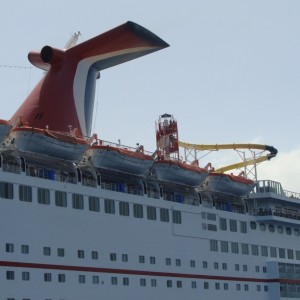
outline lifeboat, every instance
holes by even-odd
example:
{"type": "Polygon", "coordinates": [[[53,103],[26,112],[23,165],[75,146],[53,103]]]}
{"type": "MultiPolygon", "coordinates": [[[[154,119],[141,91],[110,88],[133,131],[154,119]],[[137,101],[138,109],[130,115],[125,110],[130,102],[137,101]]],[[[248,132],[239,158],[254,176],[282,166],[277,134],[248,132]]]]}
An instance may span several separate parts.
{"type": "Polygon", "coordinates": [[[42,129],[21,125],[23,126],[16,127],[12,129],[9,137],[16,150],[21,153],[26,157],[26,155],[46,156],[49,157],[68,161],[73,162],[79,162],[84,154],[88,148],[89,144],[85,139],[78,137],[72,133],[64,133],[48,130],[50,129],[42,129]]]}
{"type": "Polygon", "coordinates": [[[240,175],[238,176],[230,174],[216,173],[212,172],[206,179],[204,186],[212,192],[224,193],[236,196],[244,196],[250,193],[253,189],[255,185],[255,182],[240,175]]]}
{"type": "Polygon", "coordinates": [[[137,175],[141,175],[146,174],[155,161],[151,156],[146,154],[141,151],[135,150],[131,150],[117,146],[105,145],[93,145],[89,147],[86,153],[87,158],[92,164],[95,168],[102,169],[108,169],[120,172],[132,174],[137,175]]]}
{"type": "Polygon", "coordinates": [[[8,121],[0,119],[0,142],[3,142],[4,138],[5,139],[9,132],[11,128],[11,126],[8,122],[8,121]]]}
{"type": "Polygon", "coordinates": [[[152,169],[154,170],[157,176],[158,180],[170,182],[184,185],[196,187],[202,185],[208,175],[208,170],[181,162],[169,160],[157,160],[153,165],[152,169]]]}

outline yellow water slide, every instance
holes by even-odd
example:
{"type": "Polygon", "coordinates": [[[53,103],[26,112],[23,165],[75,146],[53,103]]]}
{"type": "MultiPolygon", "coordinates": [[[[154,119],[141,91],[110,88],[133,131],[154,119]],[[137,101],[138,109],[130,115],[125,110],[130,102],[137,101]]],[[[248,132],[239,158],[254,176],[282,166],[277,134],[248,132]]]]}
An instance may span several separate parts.
{"type": "Polygon", "coordinates": [[[277,155],[277,149],[272,146],[257,144],[219,144],[192,144],[179,141],[179,146],[186,149],[193,150],[203,151],[234,150],[238,150],[242,149],[255,150],[267,151],[270,152],[266,155],[261,156],[256,158],[245,160],[241,162],[233,164],[214,170],[214,172],[222,173],[231,170],[236,169],[250,165],[259,163],[264,161],[269,160],[277,155]]]}

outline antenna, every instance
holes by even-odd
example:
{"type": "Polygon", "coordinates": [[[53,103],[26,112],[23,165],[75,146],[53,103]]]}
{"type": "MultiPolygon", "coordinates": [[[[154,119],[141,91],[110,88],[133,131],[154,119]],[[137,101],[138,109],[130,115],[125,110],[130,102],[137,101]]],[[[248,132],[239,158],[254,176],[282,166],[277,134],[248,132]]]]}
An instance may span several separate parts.
{"type": "Polygon", "coordinates": [[[76,45],[80,35],[81,35],[80,31],[79,30],[76,34],[76,32],[73,34],[72,35],[68,41],[67,42],[65,46],[65,50],[66,49],[70,48],[76,45]]]}

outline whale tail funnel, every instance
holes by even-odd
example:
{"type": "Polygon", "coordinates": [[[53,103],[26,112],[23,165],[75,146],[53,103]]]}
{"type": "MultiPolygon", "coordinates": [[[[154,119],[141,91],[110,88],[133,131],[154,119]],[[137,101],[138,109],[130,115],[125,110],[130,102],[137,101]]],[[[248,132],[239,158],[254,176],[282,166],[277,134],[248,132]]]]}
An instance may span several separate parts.
{"type": "Polygon", "coordinates": [[[69,131],[70,126],[77,129],[79,136],[91,136],[91,126],[94,103],[95,86],[96,80],[99,76],[100,71],[131,60],[154,52],[169,46],[166,42],[145,28],[133,22],[129,21],[124,24],[91,39],[67,49],[58,49],[48,46],[43,47],[40,52],[30,52],[28,56],[29,61],[37,67],[47,71],[42,79],[12,117],[9,123],[16,124],[22,115],[22,122],[27,122],[31,127],[46,128],[57,131],[65,132],[69,131]]]}

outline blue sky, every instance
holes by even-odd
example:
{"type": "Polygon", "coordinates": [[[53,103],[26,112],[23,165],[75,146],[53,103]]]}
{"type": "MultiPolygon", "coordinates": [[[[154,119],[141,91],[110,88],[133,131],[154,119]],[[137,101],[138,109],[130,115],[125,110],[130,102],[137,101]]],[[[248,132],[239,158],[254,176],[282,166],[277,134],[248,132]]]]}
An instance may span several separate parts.
{"type": "MultiPolygon", "coordinates": [[[[258,171],[259,177],[283,182],[284,189],[300,192],[300,145],[298,131],[300,127],[300,61],[300,1],[296,0],[212,0],[168,1],[112,0],[108,1],[94,0],[83,1],[79,4],[64,0],[53,2],[35,0],[19,1],[0,1],[0,32],[1,36],[0,79],[1,118],[8,120],[43,74],[34,68],[15,69],[2,66],[7,65],[30,67],[27,57],[28,51],[39,50],[45,45],[63,47],[73,32],[80,31],[82,35],[79,41],[83,41],[130,20],[140,24],[153,32],[170,44],[169,48],[102,72],[98,85],[96,100],[94,130],[103,139],[134,146],[137,142],[144,145],[147,150],[155,151],[155,120],[165,112],[173,114],[178,119],[180,140],[192,143],[206,144],[219,143],[258,143],[272,145],[280,151],[274,160],[260,165],[258,171]]],[[[227,164],[228,156],[224,154],[224,160],[227,164]]],[[[213,156],[204,159],[215,161],[213,156]]]]}

